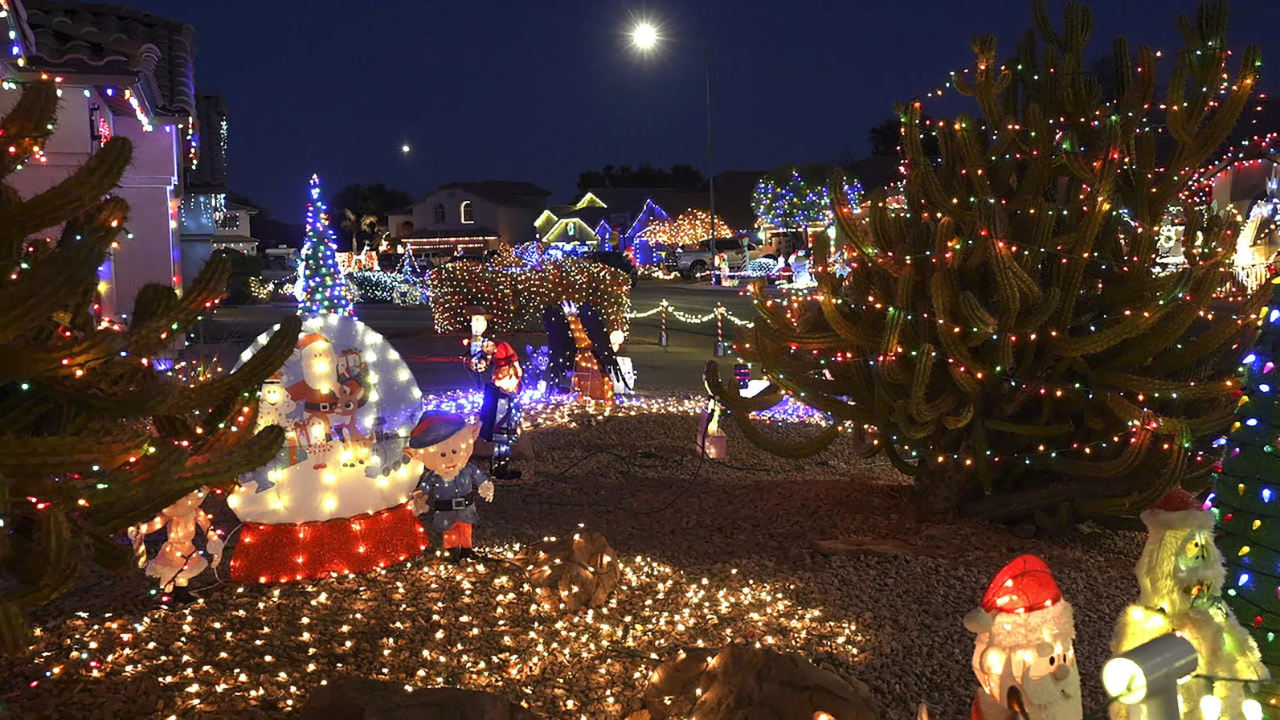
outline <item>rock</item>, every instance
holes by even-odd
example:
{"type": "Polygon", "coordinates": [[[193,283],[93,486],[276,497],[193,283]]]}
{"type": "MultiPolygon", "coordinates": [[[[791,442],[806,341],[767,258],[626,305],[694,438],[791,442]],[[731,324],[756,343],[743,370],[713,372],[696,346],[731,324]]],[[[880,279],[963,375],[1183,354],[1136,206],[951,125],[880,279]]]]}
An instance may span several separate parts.
{"type": "Polygon", "coordinates": [[[696,691],[709,659],[715,655],[715,649],[695,648],[682,652],[662,665],[651,675],[643,697],[646,711],[653,720],[661,720],[673,716],[682,717],[689,716],[697,698],[696,691]]]}
{"type": "Polygon", "coordinates": [[[734,720],[745,717],[838,718],[842,720],[877,720],[878,712],[867,687],[859,681],[847,681],[797,655],[735,644],[717,652],[701,649],[686,651],[655,669],[645,693],[645,705],[652,720],[689,716],[705,720],[734,720]]]}
{"type": "Polygon", "coordinates": [[[1030,539],[1036,536],[1037,530],[1036,525],[1028,523],[1023,523],[1012,526],[1011,533],[1016,537],[1024,539],[1030,539]]]}
{"type": "Polygon", "coordinates": [[[526,548],[512,561],[526,570],[530,584],[544,606],[567,612],[574,612],[584,607],[601,607],[617,584],[619,572],[615,552],[602,535],[592,532],[583,532],[566,539],[533,544],[526,548]]]}
{"type": "Polygon", "coordinates": [[[532,461],[536,459],[535,450],[534,433],[524,433],[518,440],[512,449],[511,459],[514,461],[532,461]]]}
{"type": "Polygon", "coordinates": [[[356,677],[343,677],[317,689],[310,697],[300,711],[301,720],[538,720],[533,713],[497,695],[483,692],[444,688],[419,689],[410,693],[397,684],[356,677]]]}
{"type": "Polygon", "coordinates": [[[857,555],[894,556],[902,555],[911,556],[950,554],[959,552],[960,548],[954,544],[942,541],[935,541],[927,545],[916,544],[891,538],[849,538],[847,539],[814,541],[812,546],[815,552],[825,555],[852,554],[857,555]]]}

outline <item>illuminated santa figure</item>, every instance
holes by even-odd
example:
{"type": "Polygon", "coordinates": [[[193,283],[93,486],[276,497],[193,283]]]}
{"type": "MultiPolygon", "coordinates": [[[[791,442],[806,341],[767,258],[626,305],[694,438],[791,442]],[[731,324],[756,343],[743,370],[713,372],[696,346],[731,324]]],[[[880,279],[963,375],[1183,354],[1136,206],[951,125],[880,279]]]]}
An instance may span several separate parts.
{"type": "Polygon", "coordinates": [[[1073,647],[1075,633],[1072,608],[1063,598],[1053,577],[1044,561],[1034,555],[1024,555],[1015,559],[998,572],[983,597],[980,606],[965,616],[965,627],[976,635],[972,666],[980,686],[972,706],[971,720],[1079,720],[1083,715],[1079,679],[1073,647]]]}
{"type": "MultiPolygon", "coordinates": [[[[296,351],[278,374],[265,383],[259,401],[264,415],[286,429],[287,443],[273,462],[241,478],[242,483],[227,500],[243,524],[230,566],[232,578],[248,582],[282,582],[369,571],[419,555],[428,540],[408,501],[423,468],[404,457],[404,447],[420,413],[421,393],[402,358],[383,337],[353,317],[328,314],[307,317],[296,351]]],[[[242,364],[267,342],[271,332],[262,335],[241,357],[242,364]]]]}
{"type": "MultiPolygon", "coordinates": [[[[1136,568],[1140,594],[1137,602],[1127,607],[1118,620],[1111,647],[1114,654],[1121,654],[1162,635],[1176,633],[1189,641],[1197,651],[1198,667],[1193,676],[1178,684],[1184,718],[1216,717],[1253,720],[1246,709],[1248,684],[1270,678],[1254,640],[1239,623],[1221,595],[1225,578],[1224,559],[1216,547],[1214,538],[1215,514],[1187,491],[1175,487],[1141,517],[1150,534],[1136,568]],[[1236,681],[1215,681],[1208,678],[1230,678],[1236,681]]],[[[1116,702],[1111,711],[1112,718],[1126,718],[1127,706],[1116,702]]]]}

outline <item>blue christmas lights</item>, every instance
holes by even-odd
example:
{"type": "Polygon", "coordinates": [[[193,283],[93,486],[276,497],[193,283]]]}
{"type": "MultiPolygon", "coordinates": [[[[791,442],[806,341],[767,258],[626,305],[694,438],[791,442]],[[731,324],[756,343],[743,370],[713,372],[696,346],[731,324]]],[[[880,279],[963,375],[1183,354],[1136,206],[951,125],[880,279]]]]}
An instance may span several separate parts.
{"type": "Polygon", "coordinates": [[[318,175],[313,174],[310,181],[310,200],[307,211],[306,241],[300,255],[298,267],[299,314],[334,314],[354,317],[355,315],[345,280],[337,263],[335,235],[329,224],[328,208],[321,199],[321,189],[318,175]]]}

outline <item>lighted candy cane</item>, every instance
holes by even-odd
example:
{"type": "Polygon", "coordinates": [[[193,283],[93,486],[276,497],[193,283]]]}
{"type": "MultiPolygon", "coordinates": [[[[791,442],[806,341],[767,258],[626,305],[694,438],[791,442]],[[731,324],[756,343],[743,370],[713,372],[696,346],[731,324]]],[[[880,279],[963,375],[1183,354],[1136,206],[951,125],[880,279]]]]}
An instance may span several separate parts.
{"type": "Polygon", "coordinates": [[[715,313],[717,328],[717,338],[714,350],[715,357],[723,357],[726,353],[723,335],[723,322],[725,310],[721,303],[717,301],[715,313]]]}

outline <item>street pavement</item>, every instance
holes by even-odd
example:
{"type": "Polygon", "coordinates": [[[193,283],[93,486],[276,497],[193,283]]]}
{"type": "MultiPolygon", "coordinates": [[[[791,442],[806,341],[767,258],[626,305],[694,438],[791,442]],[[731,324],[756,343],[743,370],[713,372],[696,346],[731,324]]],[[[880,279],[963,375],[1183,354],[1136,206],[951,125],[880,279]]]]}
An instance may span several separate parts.
{"type": "MultiPolygon", "coordinates": [[[[717,331],[714,319],[695,324],[680,321],[674,314],[668,315],[668,347],[659,346],[660,313],[633,320],[629,336],[620,353],[631,358],[637,373],[637,390],[702,390],[702,369],[714,356],[717,331]]],[[[360,305],[356,311],[361,320],[385,336],[405,358],[424,392],[472,387],[474,380],[461,361],[466,338],[461,335],[436,335],[429,310],[388,305],[360,305]]],[[[257,336],[296,310],[291,304],[275,304],[217,308],[196,327],[196,340],[205,352],[217,352],[224,362],[234,363],[236,356],[257,336]]],[[[738,289],[669,281],[641,280],[632,291],[633,312],[642,313],[654,309],[666,298],[671,308],[686,316],[704,316],[713,313],[718,302],[730,313],[743,320],[754,319],[751,301],[738,289]]],[[[546,343],[543,333],[529,332],[502,336],[524,357],[526,345],[539,346],[546,343]]],[[[726,349],[734,338],[737,326],[726,318],[723,329],[726,349]]],[[[722,360],[732,363],[731,355],[722,360]]]]}

